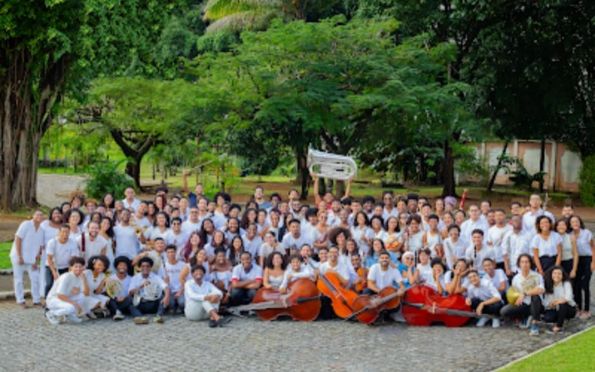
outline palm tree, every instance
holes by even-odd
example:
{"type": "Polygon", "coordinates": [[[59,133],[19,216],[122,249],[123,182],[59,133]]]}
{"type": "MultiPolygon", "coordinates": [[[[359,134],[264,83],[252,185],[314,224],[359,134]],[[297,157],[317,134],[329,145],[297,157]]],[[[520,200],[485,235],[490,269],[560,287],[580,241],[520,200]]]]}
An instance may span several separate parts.
{"type": "Polygon", "coordinates": [[[207,29],[207,32],[212,32],[224,30],[228,30],[236,32],[244,29],[261,30],[266,28],[272,19],[278,17],[285,20],[304,19],[307,0],[208,0],[205,7],[204,14],[204,20],[211,22],[207,29]]]}

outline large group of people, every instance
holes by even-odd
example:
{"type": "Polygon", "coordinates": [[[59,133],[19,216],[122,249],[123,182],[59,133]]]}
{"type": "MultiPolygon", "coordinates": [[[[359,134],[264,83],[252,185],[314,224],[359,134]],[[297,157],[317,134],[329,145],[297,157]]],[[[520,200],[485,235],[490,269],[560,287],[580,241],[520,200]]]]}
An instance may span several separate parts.
{"type": "MultiPolygon", "coordinates": [[[[453,197],[431,199],[415,194],[399,196],[387,190],[379,201],[370,195],[361,199],[351,197],[349,181],[345,194],[339,198],[328,192],[323,195],[315,194],[315,205],[303,204],[296,189],[284,196],[274,193],[267,198],[262,187],[256,187],[252,199],[244,205],[234,203],[230,194],[219,192],[211,199],[206,197],[199,183],[191,193],[185,187],[180,193],[170,194],[167,189],[159,189],[151,201],[140,201],[132,188],[126,189],[123,201],[108,194],[98,201],[77,193],[68,201],[50,211],[46,220],[41,210],[19,226],[10,255],[13,267],[16,302],[26,308],[22,278],[26,272],[30,279],[33,304],[44,308],[48,321],[53,324],[105,317],[121,320],[130,315],[136,324],[148,324],[148,314],[154,314],[153,321],[162,324],[164,317],[180,313],[190,320],[209,320],[208,325],[216,328],[230,319],[221,315],[236,306],[249,304],[260,287],[276,289],[284,293],[294,280],[307,278],[313,281],[328,272],[336,273],[343,286],[363,294],[375,294],[390,286],[403,291],[418,285],[429,286],[442,295],[462,294],[479,319],[475,325],[499,327],[502,319],[508,319],[536,335],[545,322],[553,324],[547,331],[560,332],[568,318],[590,318],[590,280],[595,264],[592,259],[595,249],[593,237],[569,202],[558,217],[543,209],[540,195],[531,195],[527,206],[514,200],[508,210],[493,207],[488,199],[465,207],[453,197]]],[[[333,318],[332,309],[323,297],[321,318],[333,318]]],[[[399,311],[391,311],[391,318],[399,319],[399,311]]],[[[314,175],[314,190],[318,190],[318,180],[314,175]]]]}

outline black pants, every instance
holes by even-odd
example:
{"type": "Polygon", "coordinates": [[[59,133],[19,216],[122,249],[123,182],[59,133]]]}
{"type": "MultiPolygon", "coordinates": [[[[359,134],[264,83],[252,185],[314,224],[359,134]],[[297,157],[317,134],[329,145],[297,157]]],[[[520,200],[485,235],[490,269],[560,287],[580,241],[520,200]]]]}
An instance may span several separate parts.
{"type": "Polygon", "coordinates": [[[541,256],[539,258],[543,272],[545,273],[547,270],[555,265],[556,257],[550,256],[541,256]]]}
{"type": "Polygon", "coordinates": [[[548,323],[555,322],[558,327],[562,327],[565,320],[574,318],[576,314],[576,307],[568,305],[567,303],[557,305],[557,309],[547,309],[544,313],[543,320],[548,323]]]}
{"type": "MultiPolygon", "coordinates": [[[[572,272],[573,264],[573,259],[569,259],[571,260],[567,260],[561,261],[561,265],[566,273],[566,274],[570,275],[571,270],[572,272]]],[[[574,279],[569,279],[572,281],[574,281],[574,279]]]]}
{"type": "Polygon", "coordinates": [[[146,301],[142,300],[137,306],[132,306],[131,311],[132,315],[136,317],[141,315],[139,314],[154,314],[158,316],[162,316],[164,312],[164,306],[162,302],[162,297],[157,300],[151,301],[146,301]]]}
{"type": "Polygon", "coordinates": [[[132,305],[132,299],[128,296],[122,301],[118,301],[115,299],[110,299],[108,303],[108,308],[113,316],[119,309],[122,313],[127,314],[134,316],[139,316],[143,315],[132,305]]]}
{"type": "Polygon", "coordinates": [[[230,305],[233,306],[243,305],[251,303],[251,302],[255,295],[257,290],[256,289],[236,288],[232,288],[230,296],[230,305]]]}
{"type": "Polygon", "coordinates": [[[321,309],[318,317],[317,320],[329,320],[335,318],[336,316],[333,309],[331,299],[323,295],[321,297],[321,309]]]}
{"type": "Polygon", "coordinates": [[[531,296],[531,304],[529,305],[523,303],[520,305],[505,305],[500,311],[501,317],[516,318],[524,318],[530,315],[533,317],[533,320],[540,320],[540,316],[542,311],[542,302],[540,296],[531,296]]]}
{"type": "MultiPolygon", "coordinates": [[[[503,306],[503,305],[502,301],[500,301],[494,304],[486,305],[483,307],[482,314],[496,315],[500,315],[500,311],[503,306]]],[[[479,305],[479,304],[483,301],[478,298],[472,298],[471,309],[476,310],[479,305]]]]}
{"type": "Polygon", "coordinates": [[[574,281],[574,291],[575,301],[577,304],[578,311],[579,310],[589,311],[590,307],[590,292],[591,268],[592,256],[580,256],[577,268],[577,273],[576,277],[574,281]]]}
{"type": "MultiPolygon", "coordinates": [[[[54,282],[53,275],[51,269],[47,266],[46,265],[45,277],[46,281],[45,290],[45,297],[47,298],[48,294],[50,291],[52,287],[54,282]]],[[[59,269],[57,270],[59,274],[60,275],[64,273],[68,272],[68,268],[63,268],[65,269],[59,269]]]]}

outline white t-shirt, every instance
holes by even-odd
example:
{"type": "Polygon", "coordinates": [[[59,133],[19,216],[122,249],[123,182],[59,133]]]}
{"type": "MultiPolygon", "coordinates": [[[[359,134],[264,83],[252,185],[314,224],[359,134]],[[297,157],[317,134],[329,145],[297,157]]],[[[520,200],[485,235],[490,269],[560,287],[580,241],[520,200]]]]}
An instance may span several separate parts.
{"type": "Polygon", "coordinates": [[[357,227],[352,227],[351,229],[352,237],[355,241],[359,249],[359,252],[362,257],[365,257],[368,253],[370,248],[368,243],[361,238],[366,237],[370,242],[374,236],[372,229],[367,226],[363,228],[357,227]]]}
{"type": "Polygon", "coordinates": [[[495,254],[493,249],[485,245],[484,244],[480,250],[476,250],[475,246],[472,243],[467,249],[465,253],[465,257],[470,263],[471,261],[474,269],[476,269],[483,277],[484,272],[483,267],[483,260],[487,258],[492,258],[490,259],[495,260],[495,254]]]}
{"type": "Polygon", "coordinates": [[[60,294],[66,296],[70,298],[77,295],[83,291],[83,286],[82,279],[78,277],[71,272],[68,272],[61,275],[54,283],[48,295],[48,300],[55,298],[60,294]]]}
{"type": "Polygon", "coordinates": [[[502,269],[495,269],[494,276],[492,277],[487,274],[483,277],[486,279],[490,280],[493,286],[497,289],[499,288],[502,282],[506,282],[505,290],[508,285],[508,279],[505,273],[502,269]]]}
{"type": "Polygon", "coordinates": [[[125,256],[132,260],[138,253],[140,249],[139,243],[135,228],[131,226],[123,226],[119,225],[114,227],[114,237],[116,244],[116,257],[125,256]]]}
{"type": "Polygon", "coordinates": [[[281,244],[282,247],[287,250],[292,249],[299,251],[304,244],[306,244],[310,245],[313,243],[306,237],[301,235],[297,238],[294,238],[292,234],[288,232],[283,238],[281,244]]]}
{"type": "Polygon", "coordinates": [[[195,223],[189,220],[188,220],[184,222],[183,221],[181,228],[184,233],[189,236],[192,232],[199,232],[201,228],[201,222],[200,220],[196,222],[195,223]]]}
{"type": "MultiPolygon", "coordinates": [[[[444,273],[444,283],[447,284],[454,280],[454,275],[452,271],[448,271],[445,275],[444,273]]],[[[466,275],[465,277],[461,278],[461,287],[466,288],[467,288],[469,284],[469,280],[466,275]]]]}
{"type": "Polygon", "coordinates": [[[110,276],[111,279],[117,280],[121,283],[121,287],[120,291],[116,294],[116,297],[127,297],[129,292],[130,284],[132,277],[128,275],[126,275],[124,279],[120,279],[115,273],[110,276]]]}
{"type": "Polygon", "coordinates": [[[261,247],[263,243],[261,238],[257,236],[255,236],[251,241],[246,235],[242,235],[242,239],[244,246],[244,250],[250,252],[253,258],[257,256],[258,256],[261,247]]]}
{"type": "Polygon", "coordinates": [[[466,248],[468,247],[468,243],[460,238],[454,243],[450,237],[444,240],[444,248],[446,261],[449,268],[454,268],[457,259],[465,257],[466,248]]]}
{"type": "Polygon", "coordinates": [[[526,234],[522,233],[515,233],[514,231],[510,231],[505,235],[503,244],[504,248],[505,254],[507,254],[510,265],[510,269],[513,273],[518,271],[517,263],[518,257],[522,254],[530,254],[529,246],[529,242],[526,234]]]}
{"type": "Polygon", "coordinates": [[[164,265],[166,274],[169,279],[169,286],[172,293],[177,291],[181,288],[180,279],[180,274],[185,265],[184,261],[178,261],[174,264],[170,263],[166,260],[164,265]]]}
{"type": "Polygon", "coordinates": [[[48,220],[44,220],[41,224],[44,234],[44,243],[47,247],[47,243],[52,239],[56,237],[57,237],[60,227],[52,227],[52,226],[48,220]]]}
{"type": "Polygon", "coordinates": [[[503,246],[504,238],[508,232],[512,230],[512,228],[510,225],[506,225],[503,227],[499,227],[495,225],[490,227],[487,234],[487,242],[488,246],[491,246],[494,251],[495,255],[496,262],[499,263],[503,262],[504,249],[503,246]]]}
{"type": "Polygon", "coordinates": [[[202,279],[201,285],[197,284],[195,280],[190,280],[185,283],[184,294],[186,301],[204,301],[204,297],[208,295],[216,295],[222,297],[223,295],[221,291],[215,286],[212,283],[202,279]]]}
{"type": "MultiPolygon", "coordinates": [[[[517,289],[519,292],[524,293],[535,288],[540,288],[544,289],[544,281],[541,275],[534,271],[529,271],[527,277],[524,277],[520,271],[513,278],[511,286],[517,289]]],[[[525,296],[523,303],[530,305],[531,301],[529,296],[525,296]]]]}
{"type": "MultiPolygon", "coordinates": [[[[56,238],[49,240],[46,250],[47,250],[47,255],[51,255],[54,261],[55,267],[58,269],[65,269],[69,267],[69,262],[72,257],[79,256],[80,254],[78,246],[74,240],[70,238],[63,244],[59,242],[56,238]]],[[[46,259],[46,265],[49,266],[47,258],[46,259]]]]}
{"type": "Polygon", "coordinates": [[[93,271],[91,270],[85,270],[84,273],[87,279],[87,283],[89,287],[90,294],[94,294],[95,291],[99,286],[105,277],[105,273],[101,273],[96,277],[93,276],[93,271]]]}
{"type": "Polygon", "coordinates": [[[549,212],[542,209],[537,210],[539,211],[533,212],[529,211],[524,214],[522,218],[523,230],[524,233],[529,234],[529,236],[533,236],[533,235],[537,234],[536,225],[536,219],[541,216],[544,215],[549,217],[551,221],[555,221],[553,214],[549,212]]]}
{"type": "Polygon", "coordinates": [[[557,248],[559,244],[562,244],[562,240],[559,234],[555,232],[551,232],[547,240],[544,240],[541,235],[535,235],[531,241],[530,246],[531,250],[538,249],[538,253],[539,257],[546,256],[556,257],[558,253],[557,248]]]}
{"type": "Polygon", "coordinates": [[[553,287],[553,293],[544,293],[543,306],[547,309],[550,303],[556,300],[560,300],[562,299],[566,300],[568,305],[572,306],[576,306],[576,302],[574,300],[573,290],[570,281],[566,281],[562,283],[553,287]]]}
{"type": "Polygon", "coordinates": [[[231,277],[232,282],[238,281],[257,280],[262,280],[263,270],[259,265],[253,264],[248,272],[246,272],[242,264],[238,264],[233,268],[232,275],[232,279],[231,277]]]}
{"type": "Polygon", "coordinates": [[[156,226],[154,226],[146,231],[144,235],[147,240],[149,240],[153,241],[158,238],[162,238],[165,242],[166,240],[170,230],[168,227],[163,230],[156,226]]]}
{"type": "Polygon", "coordinates": [[[475,221],[468,219],[461,224],[460,229],[461,227],[461,232],[460,236],[466,241],[470,242],[472,237],[472,233],[475,229],[479,229],[483,231],[485,237],[489,228],[487,224],[484,219],[479,218],[477,221],[475,221]]]}
{"type": "Polygon", "coordinates": [[[83,234],[77,238],[77,244],[80,250],[84,255],[85,262],[88,262],[89,258],[93,256],[101,255],[103,250],[107,254],[108,243],[106,239],[101,236],[97,236],[92,242],[88,233],[84,233],[85,243],[85,250],[83,253],[82,244],[83,234]]]}
{"type": "Polygon", "coordinates": [[[214,271],[210,273],[210,280],[211,282],[220,281],[223,283],[225,289],[228,290],[232,277],[232,272],[230,271],[214,271]]]}
{"type": "Polygon", "coordinates": [[[470,299],[478,298],[479,300],[484,301],[488,300],[495,297],[501,299],[501,295],[491,282],[489,279],[483,279],[480,280],[479,286],[476,286],[470,283],[466,288],[467,289],[467,293],[466,297],[470,299]]]}
{"type": "Polygon", "coordinates": [[[129,291],[135,289],[140,289],[141,293],[141,299],[143,296],[142,292],[143,290],[141,287],[146,279],[151,283],[156,283],[162,291],[166,289],[168,285],[160,276],[152,272],[151,271],[147,278],[143,277],[142,273],[139,272],[133,276],[130,282],[129,287],[129,291]]]}
{"type": "Polygon", "coordinates": [[[384,271],[379,263],[375,263],[377,264],[372,265],[368,273],[367,279],[374,281],[377,287],[381,290],[389,286],[397,287],[402,281],[402,277],[398,269],[396,268],[389,267],[384,271]]]}
{"type": "MultiPolygon", "coordinates": [[[[44,231],[41,227],[41,225],[36,229],[32,220],[27,220],[20,224],[16,232],[15,236],[21,239],[21,253],[25,264],[33,264],[36,262],[36,258],[41,252],[41,248],[44,244],[44,231]]],[[[12,260],[17,261],[18,257],[16,245],[16,238],[12,245],[10,256],[12,260]]]]}
{"type": "Polygon", "coordinates": [[[420,278],[423,282],[427,282],[433,275],[432,273],[432,269],[429,263],[425,265],[418,263],[416,267],[416,268],[419,272],[419,276],[420,278]]]}
{"type": "Polygon", "coordinates": [[[579,256],[592,256],[591,243],[593,236],[591,231],[586,229],[581,229],[579,234],[576,240],[577,244],[577,248],[579,256]]]}
{"type": "Polygon", "coordinates": [[[181,257],[184,248],[190,235],[182,231],[177,235],[173,230],[169,230],[165,241],[167,245],[176,245],[176,251],[177,257],[181,257]]]}
{"type": "Polygon", "coordinates": [[[131,210],[134,212],[136,212],[136,211],[140,205],[140,200],[135,198],[130,203],[126,198],[122,200],[124,207],[125,208],[131,210]]]}
{"type": "Polygon", "coordinates": [[[343,279],[347,281],[350,279],[349,268],[347,265],[341,263],[340,259],[335,267],[331,266],[329,261],[323,263],[319,265],[319,268],[320,274],[324,274],[329,271],[331,271],[335,272],[343,279]]]}

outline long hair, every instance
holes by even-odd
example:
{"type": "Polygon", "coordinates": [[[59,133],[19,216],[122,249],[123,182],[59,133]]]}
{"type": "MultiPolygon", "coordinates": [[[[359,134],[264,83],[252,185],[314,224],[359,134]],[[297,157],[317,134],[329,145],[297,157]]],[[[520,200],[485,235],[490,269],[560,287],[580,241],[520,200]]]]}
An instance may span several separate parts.
{"type": "Polygon", "coordinates": [[[191,240],[194,235],[198,236],[199,240],[198,249],[202,249],[204,246],[204,241],[201,236],[198,232],[195,231],[191,233],[184,246],[183,253],[184,260],[187,262],[192,251],[192,247],[191,240]]]}
{"type": "Polygon", "coordinates": [[[550,268],[545,272],[544,277],[544,282],[545,292],[549,294],[552,294],[554,290],[554,282],[552,276],[554,270],[560,270],[562,273],[562,283],[568,281],[568,275],[562,266],[557,265],[550,268]]]}

